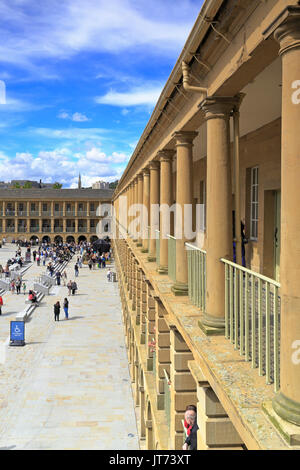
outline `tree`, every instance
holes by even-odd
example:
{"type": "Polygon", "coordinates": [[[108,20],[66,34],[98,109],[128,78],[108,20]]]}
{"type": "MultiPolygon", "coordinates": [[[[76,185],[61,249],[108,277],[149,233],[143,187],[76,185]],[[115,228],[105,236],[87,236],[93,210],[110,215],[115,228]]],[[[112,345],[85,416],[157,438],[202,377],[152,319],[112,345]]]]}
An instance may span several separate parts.
{"type": "Polygon", "coordinates": [[[61,189],[62,188],[62,184],[61,184],[57,182],[55,182],[52,187],[54,189],[61,189]]]}
{"type": "Polygon", "coordinates": [[[115,189],[117,186],[119,181],[117,180],[115,181],[110,183],[109,186],[110,189],[115,189]]]}
{"type": "Polygon", "coordinates": [[[28,189],[32,188],[32,183],[30,181],[26,181],[23,186],[23,189],[28,189]]]}

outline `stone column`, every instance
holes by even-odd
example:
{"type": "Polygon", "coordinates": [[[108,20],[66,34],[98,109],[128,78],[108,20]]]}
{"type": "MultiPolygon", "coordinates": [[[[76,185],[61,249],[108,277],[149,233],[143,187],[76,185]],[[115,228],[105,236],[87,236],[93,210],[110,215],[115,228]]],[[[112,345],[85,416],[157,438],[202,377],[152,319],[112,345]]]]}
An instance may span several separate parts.
{"type": "Polygon", "coordinates": [[[155,238],[156,234],[155,230],[159,229],[159,220],[155,213],[155,209],[154,205],[159,205],[159,162],[155,161],[152,161],[149,166],[150,170],[150,229],[149,250],[148,261],[156,261],[156,240],[155,238]]]}
{"type": "Polygon", "coordinates": [[[225,281],[224,266],[220,259],[225,258],[232,260],[233,245],[232,226],[232,195],[229,122],[230,112],[238,102],[238,98],[224,97],[209,97],[202,102],[201,107],[205,114],[207,122],[207,217],[206,230],[207,234],[206,277],[206,309],[203,320],[199,325],[205,328],[210,327],[217,328],[214,333],[222,333],[225,326],[225,281]]]}
{"type": "MultiPolygon", "coordinates": [[[[135,205],[138,203],[138,180],[136,177],[133,183],[133,199],[132,204],[135,205]]],[[[133,238],[134,239],[133,241],[137,242],[136,226],[134,225],[133,224],[134,229],[133,238]]],[[[132,221],[135,220],[136,216],[136,214],[135,213],[132,217],[132,221]]]]}
{"type": "Polygon", "coordinates": [[[174,154],[174,150],[166,150],[159,152],[160,166],[160,210],[161,208],[160,217],[160,256],[158,272],[162,274],[168,274],[168,242],[167,235],[170,234],[170,226],[171,221],[168,217],[170,213],[169,209],[172,205],[172,159],[174,154]],[[165,206],[166,210],[165,212],[163,205],[165,206]]]}
{"type": "MultiPolygon", "coordinates": [[[[176,202],[177,206],[175,227],[176,249],[176,281],[172,288],[173,293],[176,295],[188,295],[188,274],[187,255],[185,247],[185,241],[191,241],[185,238],[184,214],[187,209],[187,205],[192,208],[193,197],[192,154],[193,141],[197,134],[196,132],[176,132],[173,137],[176,139],[177,158],[176,163],[176,202]],[[182,223],[180,216],[179,211],[181,211],[182,217],[182,223]]],[[[190,229],[192,229],[192,221],[190,221],[190,229]]]]}
{"type": "Polygon", "coordinates": [[[148,250],[149,239],[148,238],[148,229],[150,218],[150,171],[147,167],[143,171],[143,204],[144,208],[143,219],[143,237],[142,246],[143,244],[142,252],[146,253],[148,250]]]}
{"type": "MultiPolygon", "coordinates": [[[[142,172],[138,174],[138,203],[141,207],[143,204],[143,174],[142,172]]],[[[138,238],[138,242],[137,246],[142,246],[142,241],[143,221],[143,213],[142,208],[139,214],[140,222],[139,227],[140,235],[138,238]]]]}
{"type": "Polygon", "coordinates": [[[299,84],[300,76],[300,6],[296,7],[287,7],[277,20],[281,23],[275,31],[275,39],[280,43],[280,53],[282,60],[282,133],[281,166],[281,264],[280,268],[281,290],[281,327],[280,368],[281,390],[273,401],[273,408],[279,416],[290,422],[300,426],[300,293],[299,289],[300,267],[300,259],[299,232],[300,228],[298,210],[300,203],[300,190],[299,186],[300,174],[300,162],[299,158],[300,138],[299,128],[300,116],[299,84]],[[295,91],[297,87],[297,97],[295,91]]]}

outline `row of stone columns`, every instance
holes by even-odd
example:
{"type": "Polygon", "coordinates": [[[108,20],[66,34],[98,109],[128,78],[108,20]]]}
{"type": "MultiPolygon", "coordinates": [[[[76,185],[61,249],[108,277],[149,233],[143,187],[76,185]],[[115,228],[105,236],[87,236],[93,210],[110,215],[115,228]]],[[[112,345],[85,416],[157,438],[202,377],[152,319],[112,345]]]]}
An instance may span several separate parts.
{"type": "MultiPolygon", "coordinates": [[[[300,202],[299,182],[300,178],[300,161],[299,157],[300,139],[299,127],[300,117],[300,101],[295,89],[300,80],[299,68],[300,58],[300,6],[290,6],[285,9],[265,32],[266,37],[273,33],[280,46],[280,54],[282,58],[282,176],[281,181],[282,207],[281,270],[281,391],[274,401],[274,409],[283,418],[300,426],[300,362],[297,355],[297,347],[300,343],[300,294],[299,288],[300,266],[300,245],[298,241],[300,228],[297,212],[300,202]]],[[[231,200],[232,196],[231,179],[229,124],[231,112],[238,107],[240,96],[234,97],[208,97],[200,105],[207,122],[207,164],[206,279],[206,309],[203,320],[203,325],[220,329],[224,328],[224,267],[220,261],[222,257],[232,259],[232,213],[231,200]]],[[[172,154],[164,149],[142,174],[139,193],[135,182],[130,184],[128,191],[130,203],[140,201],[152,204],[172,204],[172,154]]],[[[176,204],[183,210],[185,204],[192,204],[192,148],[196,132],[176,132],[173,136],[176,143],[176,204]]],[[[175,295],[186,295],[188,290],[187,261],[184,236],[176,240],[176,281],[172,289],[175,295]]],[[[168,261],[167,241],[163,239],[164,234],[161,225],[160,263],[159,272],[166,273],[168,261]]],[[[148,260],[155,260],[155,231],[157,222],[152,219],[150,213],[150,220],[144,221],[144,226],[150,223],[151,231],[148,260]]],[[[147,249],[145,239],[142,248],[147,249]]]]}

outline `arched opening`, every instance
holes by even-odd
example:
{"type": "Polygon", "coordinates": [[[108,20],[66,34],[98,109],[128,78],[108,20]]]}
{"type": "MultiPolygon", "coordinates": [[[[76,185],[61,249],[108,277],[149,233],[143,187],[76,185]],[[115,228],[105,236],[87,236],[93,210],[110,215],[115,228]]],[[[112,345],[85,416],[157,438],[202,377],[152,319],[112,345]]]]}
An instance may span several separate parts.
{"type": "Polygon", "coordinates": [[[75,243],[75,241],[74,237],[69,235],[68,237],[67,235],[66,242],[69,243],[75,243]]]}
{"type": "Polygon", "coordinates": [[[56,244],[63,244],[63,239],[60,235],[56,235],[58,236],[55,236],[54,241],[56,244]]]}
{"type": "Polygon", "coordinates": [[[31,235],[30,241],[32,245],[37,245],[39,242],[39,238],[37,236],[33,235],[32,237],[31,235]]]}
{"type": "Polygon", "coordinates": [[[50,244],[51,242],[51,240],[49,236],[43,236],[42,241],[42,243],[50,244]]]}
{"type": "Polygon", "coordinates": [[[78,243],[84,242],[88,241],[87,240],[86,236],[82,235],[78,237],[78,243]]]}

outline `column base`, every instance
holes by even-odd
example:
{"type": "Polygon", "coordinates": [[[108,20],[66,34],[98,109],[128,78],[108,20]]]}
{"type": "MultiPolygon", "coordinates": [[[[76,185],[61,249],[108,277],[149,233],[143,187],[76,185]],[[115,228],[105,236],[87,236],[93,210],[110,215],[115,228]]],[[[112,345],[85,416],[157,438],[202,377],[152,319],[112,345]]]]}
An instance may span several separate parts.
{"type": "MultiPolygon", "coordinates": [[[[300,404],[292,400],[287,397],[281,392],[279,392],[272,401],[272,405],[274,410],[280,417],[286,421],[295,425],[299,426],[299,439],[300,437],[300,404]]],[[[299,443],[300,445],[300,440],[299,443]]]]}
{"type": "Polygon", "coordinates": [[[168,266],[164,266],[160,265],[157,270],[158,273],[161,274],[168,274],[168,266]]]}
{"type": "Polygon", "coordinates": [[[140,243],[139,241],[137,244],[137,247],[141,247],[142,245],[141,241],[140,243]]]}
{"type": "Polygon", "coordinates": [[[175,282],[175,283],[171,288],[171,289],[175,296],[187,296],[188,294],[188,284],[183,283],[179,282],[175,282]]]}
{"type": "Polygon", "coordinates": [[[224,335],[225,333],[225,319],[221,318],[213,317],[207,314],[204,314],[202,318],[198,322],[198,324],[201,330],[208,336],[224,335]]]}
{"type": "Polygon", "coordinates": [[[143,253],[148,253],[149,250],[145,248],[144,248],[140,251],[143,253]]]}
{"type": "Polygon", "coordinates": [[[274,410],[274,401],[276,400],[277,396],[273,400],[273,404],[271,401],[263,403],[262,406],[263,411],[276,429],[290,446],[300,446],[300,427],[294,424],[288,422],[280,417],[274,410]]]}
{"type": "Polygon", "coordinates": [[[147,258],[147,261],[151,262],[155,262],[156,260],[156,256],[149,255],[147,258]]]}

